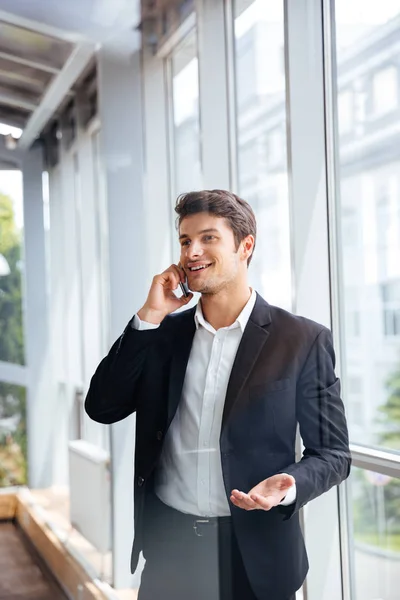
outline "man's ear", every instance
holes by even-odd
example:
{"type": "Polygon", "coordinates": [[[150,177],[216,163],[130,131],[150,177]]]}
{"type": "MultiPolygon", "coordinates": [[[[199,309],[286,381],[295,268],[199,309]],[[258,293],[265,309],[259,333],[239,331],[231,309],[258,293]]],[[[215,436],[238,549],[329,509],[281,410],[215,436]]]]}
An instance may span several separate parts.
{"type": "Polygon", "coordinates": [[[243,259],[248,260],[248,259],[252,254],[254,247],[254,238],[252,235],[248,235],[242,240],[241,245],[241,254],[243,258],[243,259]]]}

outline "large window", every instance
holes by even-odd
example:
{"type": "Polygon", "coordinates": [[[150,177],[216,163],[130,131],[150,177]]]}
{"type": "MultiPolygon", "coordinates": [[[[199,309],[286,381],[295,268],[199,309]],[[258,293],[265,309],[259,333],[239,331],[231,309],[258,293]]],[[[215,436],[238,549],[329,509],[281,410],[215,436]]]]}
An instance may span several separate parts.
{"type": "Polygon", "coordinates": [[[191,32],[173,52],[170,58],[170,68],[172,80],[172,120],[173,134],[172,139],[173,143],[172,162],[172,191],[174,199],[178,194],[202,188],[201,147],[200,126],[199,89],[199,75],[197,51],[197,38],[195,32],[191,32]]]}
{"type": "Polygon", "coordinates": [[[237,0],[234,5],[237,125],[238,155],[238,174],[239,194],[252,205],[257,218],[258,230],[257,246],[250,269],[250,279],[253,286],[272,303],[291,309],[290,225],[289,214],[286,142],[284,27],[283,2],[272,0],[237,0]]]}
{"type": "Polygon", "coordinates": [[[352,474],[349,481],[351,493],[351,508],[353,525],[350,535],[354,565],[354,575],[352,600],[397,600],[399,596],[400,552],[400,480],[386,475],[353,467],[352,474]]]}
{"type": "MultiPolygon", "coordinates": [[[[345,388],[351,438],[353,442],[369,446],[384,446],[390,449],[400,449],[400,182],[400,136],[398,132],[400,109],[398,66],[400,62],[400,51],[397,41],[400,35],[400,0],[383,0],[378,3],[366,3],[361,0],[336,0],[336,34],[340,172],[341,220],[343,291],[347,380],[345,388]],[[362,382],[362,387],[353,385],[355,381],[362,382]]],[[[390,596],[375,594],[374,598],[390,596]]],[[[359,598],[370,598],[361,594],[359,598]]]]}
{"type": "Polygon", "coordinates": [[[22,173],[18,171],[0,171],[0,361],[20,364],[24,364],[24,347],[22,309],[22,271],[23,259],[22,255],[23,239],[22,183],[22,173]]]}
{"type": "MultiPolygon", "coordinates": [[[[24,344],[22,306],[23,224],[22,173],[18,171],[0,171],[0,362],[24,365],[24,344]]],[[[0,487],[25,484],[27,471],[26,456],[27,443],[26,434],[26,390],[23,386],[4,381],[0,371],[0,487]]]]}
{"type": "Polygon", "coordinates": [[[22,485],[27,483],[27,442],[26,419],[26,387],[0,382],[0,488],[18,485],[22,485]]]}

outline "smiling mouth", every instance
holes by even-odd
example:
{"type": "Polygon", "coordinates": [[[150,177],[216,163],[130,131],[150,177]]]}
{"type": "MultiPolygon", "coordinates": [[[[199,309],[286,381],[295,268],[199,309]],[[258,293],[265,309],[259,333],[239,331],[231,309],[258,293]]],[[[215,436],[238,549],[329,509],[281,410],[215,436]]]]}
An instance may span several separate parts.
{"type": "Polygon", "coordinates": [[[201,265],[187,268],[191,272],[196,272],[201,271],[207,269],[210,265],[211,267],[211,263],[207,265],[201,265]]]}

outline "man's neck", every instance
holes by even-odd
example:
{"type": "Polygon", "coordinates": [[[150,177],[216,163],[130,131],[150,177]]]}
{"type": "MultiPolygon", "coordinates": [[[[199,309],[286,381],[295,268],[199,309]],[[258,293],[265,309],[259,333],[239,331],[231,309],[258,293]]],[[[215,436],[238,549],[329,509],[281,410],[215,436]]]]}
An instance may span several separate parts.
{"type": "Polygon", "coordinates": [[[203,294],[201,298],[201,306],[204,318],[216,331],[223,327],[228,327],[234,323],[246,305],[250,298],[252,291],[247,285],[238,290],[233,294],[228,291],[222,291],[216,295],[203,294]]]}

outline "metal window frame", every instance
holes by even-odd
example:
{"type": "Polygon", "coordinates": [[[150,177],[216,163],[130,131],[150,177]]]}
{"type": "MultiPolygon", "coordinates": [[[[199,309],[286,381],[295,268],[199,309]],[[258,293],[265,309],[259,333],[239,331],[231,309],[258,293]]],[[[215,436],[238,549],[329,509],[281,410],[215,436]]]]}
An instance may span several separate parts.
{"type": "Polygon", "coordinates": [[[400,480],[400,452],[397,452],[382,448],[375,448],[367,447],[356,444],[350,444],[352,456],[353,465],[359,468],[372,471],[390,476],[400,480]]]}

